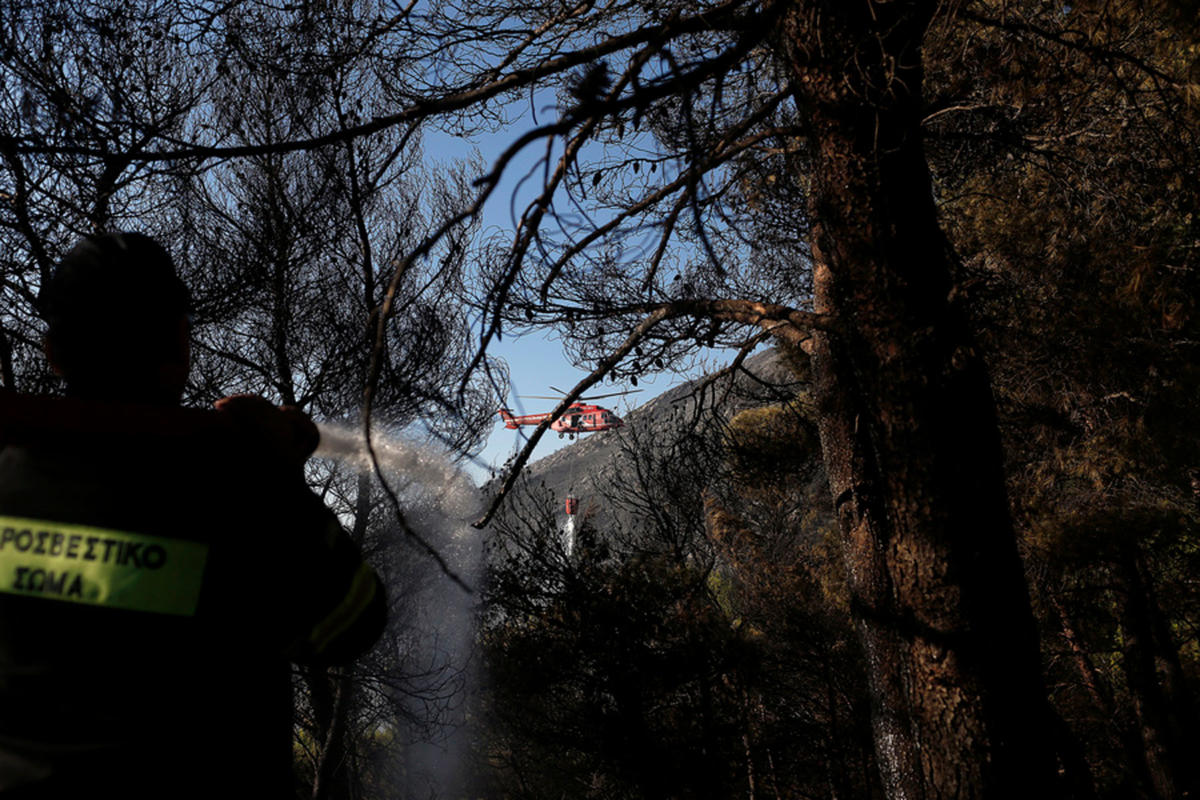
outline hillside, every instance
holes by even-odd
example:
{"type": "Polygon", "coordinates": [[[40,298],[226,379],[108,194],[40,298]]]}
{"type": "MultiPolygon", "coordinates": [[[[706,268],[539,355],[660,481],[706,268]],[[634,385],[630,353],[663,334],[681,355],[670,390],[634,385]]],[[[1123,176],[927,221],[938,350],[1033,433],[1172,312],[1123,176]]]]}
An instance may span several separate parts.
{"type": "Polygon", "coordinates": [[[726,422],[740,411],[780,401],[793,395],[800,386],[778,350],[770,349],[749,357],[736,369],[725,368],[673,388],[624,415],[625,428],[582,437],[579,441],[529,465],[524,480],[533,484],[542,484],[558,498],[560,505],[567,496],[576,496],[601,519],[608,515],[598,499],[606,495],[620,471],[628,469],[629,450],[635,442],[664,451],[683,437],[695,437],[711,430],[714,424],[726,422]]]}

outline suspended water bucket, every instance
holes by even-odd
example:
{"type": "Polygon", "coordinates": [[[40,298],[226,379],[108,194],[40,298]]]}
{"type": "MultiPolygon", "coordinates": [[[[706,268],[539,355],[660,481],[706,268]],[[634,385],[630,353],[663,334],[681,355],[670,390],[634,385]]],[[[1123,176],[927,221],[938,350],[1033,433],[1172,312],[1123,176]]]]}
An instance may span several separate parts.
{"type": "Polygon", "coordinates": [[[566,515],[573,515],[577,513],[578,505],[578,498],[567,496],[565,503],[566,515]]]}

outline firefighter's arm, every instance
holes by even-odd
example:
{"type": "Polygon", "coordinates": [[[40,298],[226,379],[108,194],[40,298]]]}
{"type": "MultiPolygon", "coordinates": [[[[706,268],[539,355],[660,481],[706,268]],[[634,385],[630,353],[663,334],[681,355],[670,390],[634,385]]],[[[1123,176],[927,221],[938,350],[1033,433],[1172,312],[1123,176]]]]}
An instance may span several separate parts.
{"type": "Polygon", "coordinates": [[[215,402],[214,406],[260,454],[269,454],[280,463],[292,467],[301,467],[319,444],[319,431],[308,415],[293,406],[276,406],[260,396],[242,394],[225,397],[215,402]]]}
{"type": "Polygon", "coordinates": [[[261,397],[242,395],[219,400],[216,405],[253,443],[254,452],[268,456],[263,468],[281,473],[266,477],[266,483],[278,487],[276,498],[283,534],[277,587],[280,623],[286,630],[282,644],[291,660],[303,663],[346,663],[370,648],[386,624],[387,604],[383,583],[373,568],[363,560],[360,550],[329,509],[308,488],[302,477],[303,463],[318,445],[319,433],[309,417],[296,408],[277,408],[261,397]]]}

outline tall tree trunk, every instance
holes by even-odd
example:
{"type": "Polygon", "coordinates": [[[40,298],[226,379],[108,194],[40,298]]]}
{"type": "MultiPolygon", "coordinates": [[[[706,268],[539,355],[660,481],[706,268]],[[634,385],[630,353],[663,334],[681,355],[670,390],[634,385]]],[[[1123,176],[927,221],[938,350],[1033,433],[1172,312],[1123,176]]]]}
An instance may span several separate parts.
{"type": "Polygon", "coordinates": [[[1155,616],[1161,616],[1151,588],[1143,577],[1144,569],[1135,547],[1124,547],[1118,565],[1124,586],[1124,601],[1121,608],[1121,621],[1123,632],[1123,665],[1127,684],[1134,707],[1150,784],[1156,796],[1165,800],[1193,796],[1195,788],[1188,785],[1195,779],[1191,763],[1195,756],[1194,748],[1187,747],[1186,703],[1179,705],[1170,702],[1159,673],[1160,649],[1165,643],[1156,641],[1155,628],[1164,629],[1165,623],[1155,621],[1155,616]]]}
{"type": "MultiPolygon", "coordinates": [[[[311,795],[313,800],[348,800],[352,795],[353,776],[349,769],[351,743],[346,732],[351,699],[356,686],[351,667],[331,668],[313,665],[304,671],[313,710],[319,750],[315,769],[311,795]]],[[[354,522],[350,534],[355,543],[362,544],[368,524],[371,505],[372,476],[367,472],[360,472],[357,478],[354,522]]]]}
{"type": "Polygon", "coordinates": [[[1111,721],[1115,714],[1115,707],[1111,693],[1095,666],[1088,651],[1084,648],[1076,626],[1056,589],[1047,585],[1042,592],[1050,609],[1054,611],[1063,639],[1067,645],[1083,686],[1102,717],[1111,721]]]}
{"type": "Polygon", "coordinates": [[[345,730],[347,720],[348,696],[352,687],[352,680],[338,671],[314,665],[305,672],[315,719],[319,749],[315,767],[311,794],[312,800],[348,800],[350,796],[350,780],[345,730]]]}
{"type": "Polygon", "coordinates": [[[1187,796],[1200,798],[1200,768],[1193,755],[1200,752],[1200,725],[1195,698],[1185,675],[1167,616],[1159,602],[1143,559],[1139,558],[1136,565],[1145,578],[1143,582],[1155,648],[1156,660],[1172,727],[1172,736],[1181,760],[1179,778],[1187,796]]]}
{"type": "Polygon", "coordinates": [[[0,327],[0,386],[6,389],[12,390],[16,390],[14,367],[12,357],[12,348],[6,331],[0,327]]]}
{"type": "Polygon", "coordinates": [[[808,121],[815,160],[811,170],[815,311],[835,317],[839,329],[815,334],[812,354],[821,439],[840,526],[856,623],[864,646],[873,701],[874,736],[886,790],[892,799],[1054,796],[1055,760],[1035,627],[1005,496],[1002,456],[989,383],[962,318],[952,305],[952,258],[939,225],[920,135],[921,45],[935,2],[853,2],[796,2],[782,30],[799,104],[808,121]]]}

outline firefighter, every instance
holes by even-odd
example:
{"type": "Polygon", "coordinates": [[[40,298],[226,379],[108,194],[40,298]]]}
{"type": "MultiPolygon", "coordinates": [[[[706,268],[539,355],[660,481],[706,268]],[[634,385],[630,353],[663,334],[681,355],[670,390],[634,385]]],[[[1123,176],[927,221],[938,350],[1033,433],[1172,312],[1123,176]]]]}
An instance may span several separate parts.
{"type": "Polygon", "coordinates": [[[46,353],[77,403],[132,409],[130,420],[179,416],[179,425],[75,435],[0,450],[0,798],[122,797],[131,798],[293,797],[291,664],[344,664],[369,648],[383,629],[386,608],[382,584],[335,518],[304,482],[303,463],[316,446],[317,429],[305,415],[255,397],[225,398],[212,413],[178,409],[189,368],[189,296],[166,251],[146,235],[113,233],[86,238],[65,256],[40,295],[48,322],[46,353]]]}

